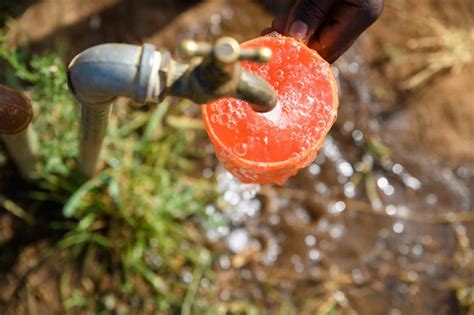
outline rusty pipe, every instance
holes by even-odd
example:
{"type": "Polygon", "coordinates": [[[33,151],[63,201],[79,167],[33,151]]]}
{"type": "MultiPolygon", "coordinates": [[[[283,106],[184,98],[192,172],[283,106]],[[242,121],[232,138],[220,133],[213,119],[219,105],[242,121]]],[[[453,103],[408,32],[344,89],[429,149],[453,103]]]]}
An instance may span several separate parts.
{"type": "Polygon", "coordinates": [[[31,180],[37,178],[37,169],[38,151],[37,138],[31,124],[33,117],[33,110],[29,99],[21,93],[0,84],[0,135],[10,156],[15,163],[24,179],[31,180]]]}

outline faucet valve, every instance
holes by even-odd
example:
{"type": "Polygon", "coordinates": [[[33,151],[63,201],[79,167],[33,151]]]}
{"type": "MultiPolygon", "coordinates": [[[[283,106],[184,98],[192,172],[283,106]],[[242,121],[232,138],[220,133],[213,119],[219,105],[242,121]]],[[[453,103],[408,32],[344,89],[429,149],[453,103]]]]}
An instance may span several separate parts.
{"type": "Polygon", "coordinates": [[[247,101],[256,112],[266,112],[274,108],[276,104],[276,95],[271,85],[256,75],[241,69],[239,61],[251,61],[263,63],[268,62],[272,56],[272,51],[265,47],[249,49],[242,49],[237,41],[230,37],[222,37],[212,44],[190,40],[184,40],[179,49],[182,57],[191,60],[189,68],[173,81],[170,88],[170,94],[191,99],[197,103],[204,104],[221,97],[234,97],[247,101]]]}
{"type": "Polygon", "coordinates": [[[245,60],[263,63],[268,62],[272,56],[272,52],[269,48],[241,49],[237,41],[230,37],[223,37],[218,39],[214,45],[203,42],[198,42],[191,40],[184,40],[181,44],[180,50],[181,54],[184,58],[201,57],[205,57],[211,55],[219,62],[224,63],[234,63],[240,60],[241,61],[245,60]]]}

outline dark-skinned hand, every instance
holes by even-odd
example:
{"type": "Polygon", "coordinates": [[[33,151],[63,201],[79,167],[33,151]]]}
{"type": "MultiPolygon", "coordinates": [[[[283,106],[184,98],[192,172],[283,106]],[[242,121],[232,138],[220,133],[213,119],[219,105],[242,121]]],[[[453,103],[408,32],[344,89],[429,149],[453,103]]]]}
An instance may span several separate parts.
{"type": "Polygon", "coordinates": [[[284,16],[280,16],[274,19],[271,28],[264,29],[263,34],[267,34],[274,31],[293,37],[304,42],[311,48],[316,50],[323,58],[332,63],[344,53],[366,29],[380,17],[383,9],[383,0],[296,0],[289,13],[284,16]]]}

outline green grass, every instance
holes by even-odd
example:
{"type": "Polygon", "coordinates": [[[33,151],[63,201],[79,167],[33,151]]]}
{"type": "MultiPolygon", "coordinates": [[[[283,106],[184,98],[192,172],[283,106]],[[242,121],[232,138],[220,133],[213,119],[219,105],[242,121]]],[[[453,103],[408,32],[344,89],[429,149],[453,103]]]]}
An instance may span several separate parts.
{"type": "MultiPolygon", "coordinates": [[[[76,172],[78,106],[68,91],[66,84],[65,67],[59,56],[52,54],[33,57],[28,65],[20,52],[1,47],[0,59],[6,60],[9,66],[3,77],[8,85],[22,89],[31,98],[35,113],[34,127],[39,136],[41,149],[41,162],[40,179],[27,193],[25,205],[33,205],[37,209],[30,223],[35,228],[35,216],[51,217],[47,228],[61,235],[50,254],[59,254],[67,260],[61,282],[62,305],[66,311],[80,311],[92,314],[111,311],[119,304],[126,305],[138,313],[175,313],[192,314],[212,310],[208,297],[213,291],[212,285],[201,294],[200,281],[202,277],[211,277],[211,254],[196,235],[204,226],[219,224],[205,214],[204,207],[217,198],[212,180],[189,174],[199,174],[203,159],[208,153],[204,149],[205,134],[191,118],[172,125],[165,123],[165,114],[178,117],[183,115],[183,109],[191,105],[186,102],[177,103],[169,99],[150,111],[133,110],[124,105],[116,109],[111,118],[103,157],[106,167],[93,179],[86,181],[76,172]],[[100,292],[99,285],[89,292],[72,281],[79,271],[81,277],[98,284],[104,281],[113,282],[114,292],[100,292]],[[193,275],[191,283],[183,281],[183,274],[193,275]]],[[[4,164],[6,159],[2,155],[0,162],[4,164]]],[[[23,211],[12,206],[17,213],[23,211]]]]}

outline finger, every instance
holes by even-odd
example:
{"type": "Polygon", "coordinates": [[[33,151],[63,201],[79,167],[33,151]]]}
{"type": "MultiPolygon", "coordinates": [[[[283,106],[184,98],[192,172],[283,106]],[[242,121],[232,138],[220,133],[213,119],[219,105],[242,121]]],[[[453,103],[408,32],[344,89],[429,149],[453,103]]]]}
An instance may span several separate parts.
{"type": "Polygon", "coordinates": [[[383,0],[345,0],[338,6],[334,10],[331,15],[331,19],[324,23],[310,40],[308,46],[316,50],[323,58],[332,63],[339,57],[349,48],[350,48],[360,34],[379,18],[383,9],[383,0]]]}
{"type": "Polygon", "coordinates": [[[269,27],[265,28],[261,33],[261,36],[264,36],[271,33],[273,30],[274,32],[273,28],[269,27]]]}
{"type": "Polygon", "coordinates": [[[274,30],[280,33],[283,33],[285,28],[286,22],[286,17],[284,16],[278,16],[272,21],[272,25],[271,26],[273,29],[274,30]]]}
{"type": "Polygon", "coordinates": [[[307,42],[327,17],[337,0],[297,0],[297,1],[291,10],[285,26],[285,34],[286,34],[300,40],[307,42]]]}

